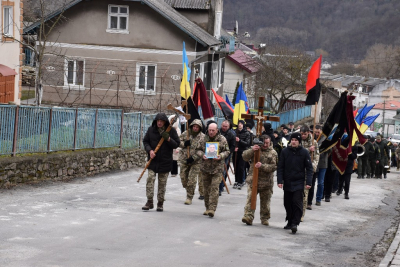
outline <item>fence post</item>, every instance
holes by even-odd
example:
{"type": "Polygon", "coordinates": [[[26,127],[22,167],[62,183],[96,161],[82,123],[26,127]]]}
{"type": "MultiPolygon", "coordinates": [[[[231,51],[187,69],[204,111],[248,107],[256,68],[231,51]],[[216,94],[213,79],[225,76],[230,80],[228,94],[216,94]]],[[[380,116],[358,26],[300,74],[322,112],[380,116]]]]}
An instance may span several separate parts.
{"type": "Polygon", "coordinates": [[[123,123],[124,115],[124,111],[122,108],[121,117],[121,121],[120,136],[120,148],[122,148],[123,136],[123,123]]]}
{"type": "Polygon", "coordinates": [[[98,109],[96,109],[95,118],[94,133],[94,134],[93,148],[96,148],[95,143],[96,145],[96,141],[97,127],[98,113],[98,109]]]}
{"type": "Polygon", "coordinates": [[[13,144],[12,156],[15,156],[16,154],[17,139],[18,127],[18,122],[19,110],[19,106],[16,106],[15,117],[14,131],[13,144]]]}
{"type": "Polygon", "coordinates": [[[49,129],[48,138],[47,151],[49,154],[51,147],[51,134],[52,120],[52,116],[53,110],[52,106],[50,110],[49,121],[49,129]]]}
{"type": "Polygon", "coordinates": [[[78,116],[78,108],[76,108],[75,117],[75,125],[74,134],[74,138],[73,151],[77,150],[76,149],[77,132],[78,116]]]}

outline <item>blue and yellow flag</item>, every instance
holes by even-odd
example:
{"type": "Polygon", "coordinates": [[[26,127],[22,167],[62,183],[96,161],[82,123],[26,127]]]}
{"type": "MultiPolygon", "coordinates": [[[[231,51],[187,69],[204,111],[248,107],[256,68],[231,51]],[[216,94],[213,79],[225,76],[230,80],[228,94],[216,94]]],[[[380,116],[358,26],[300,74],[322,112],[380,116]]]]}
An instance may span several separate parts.
{"type": "Polygon", "coordinates": [[[236,99],[234,106],[233,124],[236,125],[237,125],[239,120],[241,119],[241,115],[247,113],[247,109],[246,106],[247,102],[247,98],[245,93],[243,89],[242,83],[241,83],[238,89],[236,99]]]}
{"type": "Polygon", "coordinates": [[[189,82],[191,73],[191,70],[189,66],[189,61],[186,52],[185,46],[185,42],[183,42],[183,74],[181,83],[180,87],[180,91],[181,95],[184,99],[187,99],[190,95],[191,97],[191,91],[189,82]]]}
{"type": "Polygon", "coordinates": [[[360,127],[360,132],[364,134],[366,131],[372,124],[380,114],[377,114],[377,115],[366,117],[362,123],[360,127]]]}

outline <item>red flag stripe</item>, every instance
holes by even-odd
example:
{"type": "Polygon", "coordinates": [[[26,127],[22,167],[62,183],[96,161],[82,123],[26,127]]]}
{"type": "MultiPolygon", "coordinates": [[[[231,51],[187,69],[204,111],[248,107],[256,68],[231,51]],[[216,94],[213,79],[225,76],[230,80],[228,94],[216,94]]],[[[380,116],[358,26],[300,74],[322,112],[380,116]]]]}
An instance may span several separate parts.
{"type": "Polygon", "coordinates": [[[315,61],[310,70],[308,74],[308,77],[306,85],[306,94],[308,94],[309,90],[315,87],[317,82],[317,78],[318,80],[320,76],[320,72],[322,56],[321,54],[320,57],[315,61]]]}

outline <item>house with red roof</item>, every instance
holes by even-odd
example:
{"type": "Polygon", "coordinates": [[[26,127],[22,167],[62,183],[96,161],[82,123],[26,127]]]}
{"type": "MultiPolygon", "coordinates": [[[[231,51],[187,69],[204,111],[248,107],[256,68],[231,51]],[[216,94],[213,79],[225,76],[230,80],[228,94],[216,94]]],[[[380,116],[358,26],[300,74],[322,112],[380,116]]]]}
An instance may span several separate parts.
{"type": "Polygon", "coordinates": [[[380,115],[375,121],[373,125],[372,127],[371,125],[371,130],[377,131],[382,133],[383,127],[383,122],[385,125],[384,131],[384,136],[386,136],[394,133],[398,133],[395,128],[395,121],[394,117],[397,115],[397,111],[400,110],[400,101],[394,100],[390,100],[375,104],[374,108],[369,112],[367,116],[370,116],[375,115],[379,113],[380,115]]]}

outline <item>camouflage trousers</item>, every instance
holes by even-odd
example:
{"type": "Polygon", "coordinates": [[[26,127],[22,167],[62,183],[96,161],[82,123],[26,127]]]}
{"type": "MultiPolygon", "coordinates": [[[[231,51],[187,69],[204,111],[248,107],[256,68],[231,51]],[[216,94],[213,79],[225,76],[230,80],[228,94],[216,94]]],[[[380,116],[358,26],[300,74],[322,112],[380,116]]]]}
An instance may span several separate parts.
{"type": "Polygon", "coordinates": [[[202,177],[204,189],[204,201],[206,209],[207,210],[211,210],[215,211],[217,207],[219,196],[219,185],[222,179],[222,171],[221,173],[213,174],[207,174],[203,172],[199,172],[202,177]]]}
{"type": "MultiPolygon", "coordinates": [[[[165,196],[167,180],[169,173],[169,172],[165,173],[158,173],[158,192],[157,197],[158,201],[162,202],[165,200],[165,196]]],[[[156,177],[157,174],[152,170],[148,170],[148,177],[146,183],[146,193],[147,199],[153,200],[154,194],[154,189],[156,177]]]]}
{"type": "Polygon", "coordinates": [[[199,164],[191,165],[181,164],[180,167],[180,176],[182,185],[186,190],[187,194],[187,198],[192,199],[195,193],[196,184],[198,179],[199,190],[199,194],[204,197],[204,192],[203,183],[201,179],[200,171],[201,165],[199,164]]]}
{"type": "MultiPolygon", "coordinates": [[[[269,220],[270,218],[270,202],[273,192],[273,188],[268,188],[262,190],[258,189],[258,193],[260,197],[260,217],[261,221],[269,220]]],[[[247,196],[247,200],[246,204],[244,208],[244,216],[249,218],[252,222],[254,220],[254,216],[255,210],[251,210],[251,204],[252,186],[248,184],[247,191],[248,195],[247,196]]]]}
{"type": "Polygon", "coordinates": [[[306,210],[308,201],[308,197],[309,189],[306,189],[306,187],[304,187],[303,202],[303,212],[301,220],[303,220],[303,219],[305,215],[306,210]]]}

